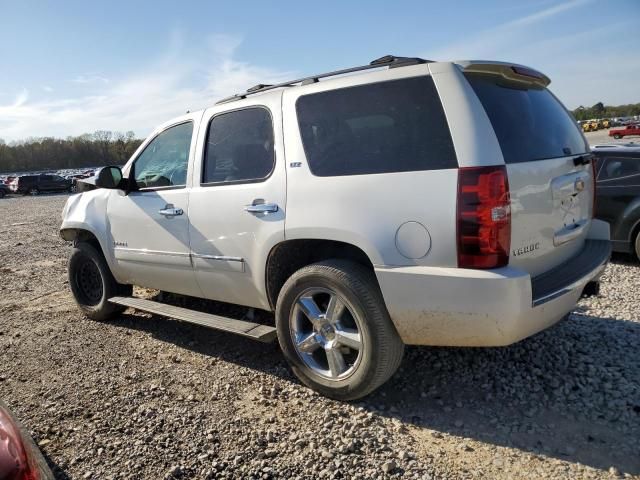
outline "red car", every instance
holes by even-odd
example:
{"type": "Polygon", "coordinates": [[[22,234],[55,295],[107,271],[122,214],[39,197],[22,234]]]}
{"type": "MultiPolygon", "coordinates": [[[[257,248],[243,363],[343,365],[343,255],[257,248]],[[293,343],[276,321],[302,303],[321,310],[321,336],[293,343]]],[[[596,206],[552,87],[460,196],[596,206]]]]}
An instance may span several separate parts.
{"type": "Polygon", "coordinates": [[[6,406],[0,401],[0,480],[53,480],[54,476],[42,454],[24,428],[14,419],[6,406]]]}
{"type": "Polygon", "coordinates": [[[609,136],[613,136],[615,139],[619,139],[625,136],[636,135],[640,135],[640,125],[629,125],[624,128],[620,129],[613,129],[609,131],[609,136]]]}

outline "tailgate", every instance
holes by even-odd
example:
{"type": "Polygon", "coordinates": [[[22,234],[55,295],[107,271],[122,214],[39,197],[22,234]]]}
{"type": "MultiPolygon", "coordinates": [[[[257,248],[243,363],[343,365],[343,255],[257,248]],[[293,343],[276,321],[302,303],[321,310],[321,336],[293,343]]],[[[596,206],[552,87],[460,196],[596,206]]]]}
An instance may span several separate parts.
{"type": "Polygon", "coordinates": [[[479,65],[465,75],[484,108],[495,132],[506,164],[511,200],[511,248],[509,264],[527,271],[533,276],[548,271],[579,252],[587,235],[593,210],[593,183],[588,144],[574,119],[559,101],[546,87],[548,79],[533,70],[504,66],[479,65]]]}
{"type": "Polygon", "coordinates": [[[593,187],[591,165],[575,166],[571,157],[506,165],[511,196],[511,242],[510,265],[525,270],[534,276],[546,271],[565,261],[577,253],[582,247],[588,231],[592,214],[593,187]]]}

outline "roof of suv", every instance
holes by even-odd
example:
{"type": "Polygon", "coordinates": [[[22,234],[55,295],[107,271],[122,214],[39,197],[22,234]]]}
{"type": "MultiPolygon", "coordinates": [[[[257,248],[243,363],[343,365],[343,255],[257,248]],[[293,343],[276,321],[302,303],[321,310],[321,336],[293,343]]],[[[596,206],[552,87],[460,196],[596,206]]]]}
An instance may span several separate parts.
{"type": "MultiPolygon", "coordinates": [[[[276,84],[258,84],[241,93],[235,94],[218,101],[216,105],[230,102],[246,98],[251,95],[287,87],[300,86],[316,83],[321,79],[381,68],[389,69],[428,63],[440,63],[417,57],[400,57],[392,55],[387,55],[372,61],[368,64],[309,76],[276,84]]],[[[550,79],[545,75],[529,67],[511,63],[480,60],[462,60],[451,62],[461,67],[465,72],[474,73],[488,73],[499,74],[508,79],[531,82],[546,87],[550,83],[550,79]]]]}
{"type": "MultiPolygon", "coordinates": [[[[507,79],[522,83],[535,84],[542,87],[547,87],[551,80],[542,73],[527,66],[506,62],[482,60],[459,60],[447,62],[441,62],[415,57],[403,57],[391,55],[387,55],[372,61],[368,64],[309,76],[276,84],[259,84],[252,87],[243,92],[224,98],[214,104],[219,105],[243,99],[256,94],[277,94],[286,88],[307,85],[319,82],[322,79],[329,79],[350,74],[365,73],[369,70],[381,69],[385,68],[389,69],[424,64],[450,63],[457,65],[464,73],[484,73],[500,75],[507,79]]],[[[149,136],[180,121],[184,121],[186,117],[183,115],[169,120],[160,125],[149,136]]],[[[203,112],[206,108],[186,112],[191,115],[203,112]]]]}

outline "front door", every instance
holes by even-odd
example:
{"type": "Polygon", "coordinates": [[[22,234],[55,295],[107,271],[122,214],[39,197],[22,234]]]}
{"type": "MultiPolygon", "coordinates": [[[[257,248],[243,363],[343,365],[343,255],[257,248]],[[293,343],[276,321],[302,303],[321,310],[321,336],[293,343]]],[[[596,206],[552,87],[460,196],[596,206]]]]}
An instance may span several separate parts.
{"type": "Polygon", "coordinates": [[[265,290],[265,264],[271,248],[284,239],[286,187],[284,152],[282,143],[281,96],[271,96],[269,101],[263,101],[258,105],[249,99],[218,106],[205,111],[199,137],[189,209],[191,252],[197,281],[206,298],[260,308],[268,309],[269,305],[265,290]]]}
{"type": "Polygon", "coordinates": [[[188,209],[188,170],[192,140],[194,136],[194,120],[186,120],[168,127],[155,136],[135,159],[129,169],[128,176],[135,178],[136,186],[129,194],[119,190],[112,191],[108,201],[107,219],[116,266],[116,277],[122,282],[183,294],[200,296],[190,260],[188,209]]]}

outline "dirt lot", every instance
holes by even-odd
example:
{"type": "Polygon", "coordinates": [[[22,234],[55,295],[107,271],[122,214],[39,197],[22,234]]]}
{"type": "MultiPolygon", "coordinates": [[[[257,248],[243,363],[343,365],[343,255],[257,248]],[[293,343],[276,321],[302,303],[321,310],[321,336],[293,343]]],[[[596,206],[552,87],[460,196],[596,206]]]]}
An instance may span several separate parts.
{"type": "MultiPolygon", "coordinates": [[[[586,132],[585,135],[590,145],[596,145],[613,143],[618,144],[636,143],[640,147],[640,136],[634,136],[624,137],[621,139],[615,139],[609,136],[609,129],[603,129],[593,132],[586,132]]],[[[623,127],[614,127],[617,128],[625,128],[623,127]]]]}
{"type": "MultiPolygon", "coordinates": [[[[19,416],[43,449],[58,478],[375,478],[591,478],[640,477],[640,266],[618,257],[606,270],[601,297],[582,301],[570,319],[534,337],[504,349],[409,348],[401,370],[389,383],[361,403],[347,404],[327,400],[302,387],[289,372],[276,346],[260,344],[194,326],[130,311],[109,324],[87,320],[77,312],[66,286],[65,267],[69,247],[56,236],[65,195],[10,197],[0,203],[0,396],[19,416]]],[[[214,310],[234,309],[213,305],[214,310]]]]}

